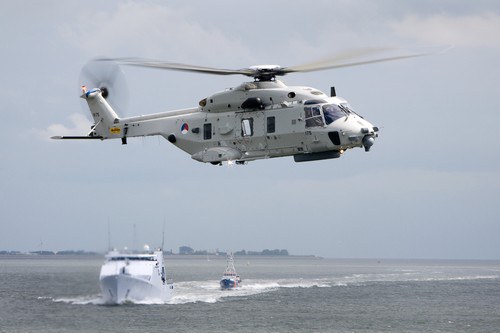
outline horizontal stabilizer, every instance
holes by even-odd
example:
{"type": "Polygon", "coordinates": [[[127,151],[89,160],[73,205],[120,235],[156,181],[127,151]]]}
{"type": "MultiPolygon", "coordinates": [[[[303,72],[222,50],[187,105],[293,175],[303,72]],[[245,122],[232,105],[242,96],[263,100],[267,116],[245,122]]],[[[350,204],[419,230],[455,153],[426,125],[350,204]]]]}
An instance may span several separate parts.
{"type": "Polygon", "coordinates": [[[57,139],[55,140],[64,139],[99,139],[103,139],[103,137],[101,136],[52,136],[51,139],[57,139]]]}

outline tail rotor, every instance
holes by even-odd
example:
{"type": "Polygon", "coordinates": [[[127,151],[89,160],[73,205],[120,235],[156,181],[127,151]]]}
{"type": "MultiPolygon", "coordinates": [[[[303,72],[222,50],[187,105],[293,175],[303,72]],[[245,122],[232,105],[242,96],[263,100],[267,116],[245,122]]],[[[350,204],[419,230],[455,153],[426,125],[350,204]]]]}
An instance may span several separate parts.
{"type": "MultiPolygon", "coordinates": [[[[126,83],[125,76],[120,66],[115,62],[111,61],[91,60],[82,68],[80,75],[80,85],[89,89],[100,88],[102,95],[115,110],[121,114],[126,113],[126,109],[128,102],[128,88],[126,83]]],[[[86,103],[84,103],[85,107],[87,107],[86,103]]]]}

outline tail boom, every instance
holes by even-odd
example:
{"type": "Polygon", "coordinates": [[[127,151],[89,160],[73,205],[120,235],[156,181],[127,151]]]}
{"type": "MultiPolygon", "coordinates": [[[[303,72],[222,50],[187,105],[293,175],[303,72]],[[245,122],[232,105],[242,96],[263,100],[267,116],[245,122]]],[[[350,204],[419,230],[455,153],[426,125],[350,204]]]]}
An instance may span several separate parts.
{"type": "Polygon", "coordinates": [[[87,135],[91,138],[98,138],[102,139],[115,138],[120,138],[124,136],[121,126],[118,126],[120,119],[116,113],[103,96],[101,89],[96,88],[88,91],[84,90],[81,97],[86,100],[95,123],[92,127],[92,131],[87,135]]]}

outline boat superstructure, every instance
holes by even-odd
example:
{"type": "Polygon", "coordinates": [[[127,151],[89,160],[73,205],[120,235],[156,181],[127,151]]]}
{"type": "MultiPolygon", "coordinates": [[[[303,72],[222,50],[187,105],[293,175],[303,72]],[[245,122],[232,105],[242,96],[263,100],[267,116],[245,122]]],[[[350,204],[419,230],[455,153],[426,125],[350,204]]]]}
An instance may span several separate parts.
{"type": "Polygon", "coordinates": [[[167,272],[164,264],[163,251],[159,249],[153,252],[139,253],[125,253],[114,250],[109,252],[106,256],[106,262],[101,266],[100,277],[100,286],[104,301],[109,304],[120,304],[126,302],[142,302],[146,301],[161,302],[167,301],[172,297],[174,288],[172,279],[167,278],[167,272]]]}
{"type": "Polygon", "coordinates": [[[227,257],[227,265],[222,277],[220,281],[220,287],[223,289],[232,289],[237,287],[241,285],[241,278],[236,271],[236,270],[234,266],[234,258],[232,254],[228,254],[227,257]]]}

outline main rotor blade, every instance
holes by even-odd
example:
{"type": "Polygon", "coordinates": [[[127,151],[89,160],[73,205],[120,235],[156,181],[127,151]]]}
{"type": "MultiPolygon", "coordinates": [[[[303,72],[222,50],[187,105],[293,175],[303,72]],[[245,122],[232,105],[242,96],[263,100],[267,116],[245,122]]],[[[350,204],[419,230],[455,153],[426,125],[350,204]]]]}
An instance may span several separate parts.
{"type": "Polygon", "coordinates": [[[221,75],[231,75],[238,74],[252,77],[256,80],[265,81],[272,80],[277,76],[281,76],[295,72],[308,72],[329,69],[357,66],[368,64],[398,60],[429,55],[436,52],[408,53],[401,53],[402,49],[392,48],[361,48],[339,53],[322,60],[295,66],[285,67],[277,66],[269,67],[268,65],[256,66],[240,69],[225,69],[193,65],[138,58],[129,58],[99,59],[103,62],[110,61],[121,64],[144,67],[192,72],[221,75]],[[373,54],[392,52],[392,56],[373,58],[373,54]]]}
{"type": "Polygon", "coordinates": [[[372,48],[370,49],[363,49],[351,50],[322,60],[300,65],[283,68],[284,74],[296,72],[308,72],[321,70],[357,66],[374,63],[385,62],[428,55],[431,53],[417,53],[370,59],[354,61],[347,61],[357,58],[365,57],[377,53],[390,51],[395,49],[379,48],[372,48]]]}
{"type": "Polygon", "coordinates": [[[249,76],[254,76],[255,71],[248,69],[241,69],[237,70],[229,69],[224,69],[200,66],[178,63],[173,63],[154,60],[143,59],[139,58],[117,58],[115,59],[100,59],[106,61],[115,61],[121,64],[143,67],[184,71],[192,72],[196,72],[209,74],[224,75],[230,75],[237,74],[249,76]]]}

